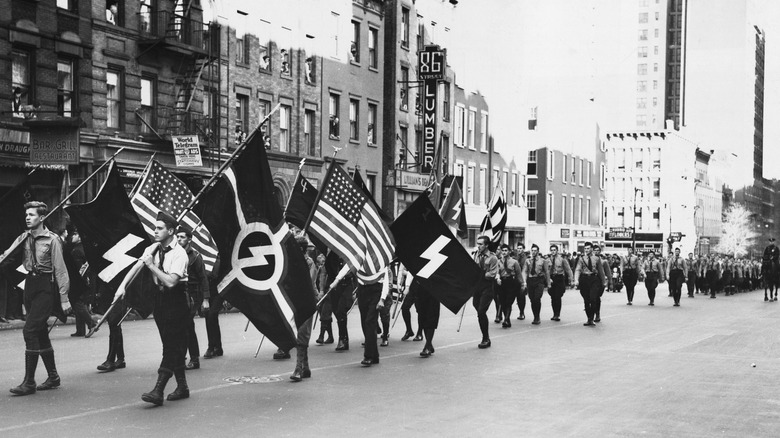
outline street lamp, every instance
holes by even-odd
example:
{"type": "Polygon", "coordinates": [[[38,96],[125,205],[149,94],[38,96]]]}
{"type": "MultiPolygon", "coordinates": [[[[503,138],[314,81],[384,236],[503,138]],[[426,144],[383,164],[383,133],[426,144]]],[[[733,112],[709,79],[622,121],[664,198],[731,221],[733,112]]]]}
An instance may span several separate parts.
{"type": "Polygon", "coordinates": [[[632,240],[632,249],[635,254],[636,252],[636,199],[638,191],[643,193],[642,188],[634,188],[633,212],[633,217],[632,240]]]}

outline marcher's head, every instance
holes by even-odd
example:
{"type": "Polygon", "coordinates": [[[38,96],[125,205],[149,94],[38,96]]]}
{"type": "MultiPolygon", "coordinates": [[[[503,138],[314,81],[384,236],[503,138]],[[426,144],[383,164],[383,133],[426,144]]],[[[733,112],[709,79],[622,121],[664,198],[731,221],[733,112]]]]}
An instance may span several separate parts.
{"type": "Polygon", "coordinates": [[[506,257],[509,256],[510,252],[510,248],[508,244],[501,244],[500,247],[500,249],[502,256],[506,257]]]}
{"type": "Polygon", "coordinates": [[[550,253],[553,255],[557,255],[558,251],[558,246],[554,244],[553,243],[550,247],[550,253]]]}
{"type": "Polygon", "coordinates": [[[45,203],[38,201],[31,201],[24,204],[25,212],[25,218],[27,229],[38,229],[42,224],[43,218],[48,212],[48,208],[45,203]]]}
{"type": "Polygon", "coordinates": [[[596,256],[601,256],[601,249],[600,245],[593,245],[593,251],[596,256]]]}
{"type": "Polygon", "coordinates": [[[538,245],[534,244],[532,244],[531,247],[531,255],[533,256],[537,256],[539,252],[539,249],[538,245]]]}
{"type": "Polygon", "coordinates": [[[486,236],[479,236],[477,240],[477,244],[478,250],[480,253],[485,252],[488,250],[489,238],[486,236]]]}
{"type": "Polygon", "coordinates": [[[73,244],[77,244],[81,242],[80,235],[78,231],[74,229],[71,234],[71,241],[73,244]]]}
{"type": "Polygon", "coordinates": [[[154,233],[154,238],[155,242],[165,242],[166,244],[175,236],[178,225],[177,221],[173,216],[161,210],[156,217],[154,233]]]}
{"type": "Polygon", "coordinates": [[[187,228],[183,227],[179,227],[176,233],[176,237],[179,245],[187,250],[192,240],[192,232],[187,228]]]}
{"type": "Polygon", "coordinates": [[[675,248],[674,253],[675,256],[679,256],[681,252],[680,248],[675,248]]]}
{"type": "Polygon", "coordinates": [[[593,246],[591,242],[586,242],[584,245],[584,253],[587,255],[591,255],[593,250],[593,246]]]}

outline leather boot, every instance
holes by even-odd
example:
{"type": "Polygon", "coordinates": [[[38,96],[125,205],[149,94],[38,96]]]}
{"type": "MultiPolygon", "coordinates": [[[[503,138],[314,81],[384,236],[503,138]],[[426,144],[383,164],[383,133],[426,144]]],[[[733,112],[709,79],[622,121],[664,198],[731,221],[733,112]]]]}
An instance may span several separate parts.
{"type": "Polygon", "coordinates": [[[142,400],[149,403],[159,406],[163,405],[164,397],[163,393],[166,385],[173,373],[169,370],[161,367],[158,371],[158,378],[154,388],[149,392],[142,394],[142,400]]]}
{"type": "Polygon", "coordinates": [[[297,351],[296,366],[293,373],[289,378],[294,381],[299,382],[303,379],[302,372],[303,374],[303,364],[304,360],[303,360],[305,352],[305,347],[297,346],[296,349],[297,351]]]}
{"type": "Polygon", "coordinates": [[[33,394],[36,392],[36,384],[34,378],[37,366],[39,353],[36,351],[34,352],[29,350],[25,352],[25,374],[24,381],[18,386],[10,389],[10,393],[21,396],[33,394]]]}
{"type": "Polygon", "coordinates": [[[339,330],[339,340],[337,346],[335,350],[338,351],[349,351],[349,342],[347,326],[347,321],[338,320],[337,322],[339,330]]]}
{"type": "Polygon", "coordinates": [[[325,320],[321,322],[319,337],[314,341],[319,345],[323,345],[324,343],[324,336],[326,331],[325,326],[325,320]]]}
{"type": "Polygon", "coordinates": [[[308,347],[304,347],[303,364],[302,378],[310,378],[311,376],[311,371],[309,366],[308,357],[308,347]]]}
{"type": "Polygon", "coordinates": [[[126,368],[125,358],[125,354],[123,346],[123,336],[121,332],[119,332],[116,337],[115,342],[115,348],[116,360],[115,365],[117,369],[122,369],[126,368]]]}
{"type": "Polygon", "coordinates": [[[177,386],[175,390],[167,396],[167,401],[175,401],[183,399],[189,398],[190,394],[186,379],[185,370],[186,369],[180,368],[174,371],[175,379],[177,383],[177,386]]]}
{"type": "Polygon", "coordinates": [[[326,332],[328,336],[326,340],[325,339],[324,344],[330,344],[334,343],[334,339],[332,331],[332,320],[328,321],[327,320],[327,325],[324,321],[323,324],[326,328],[326,332]]]}
{"type": "Polygon", "coordinates": [[[48,377],[45,382],[35,388],[39,391],[54,389],[60,386],[61,382],[60,378],[56,369],[54,354],[53,350],[51,348],[40,353],[40,356],[44,364],[47,371],[48,377]]]}

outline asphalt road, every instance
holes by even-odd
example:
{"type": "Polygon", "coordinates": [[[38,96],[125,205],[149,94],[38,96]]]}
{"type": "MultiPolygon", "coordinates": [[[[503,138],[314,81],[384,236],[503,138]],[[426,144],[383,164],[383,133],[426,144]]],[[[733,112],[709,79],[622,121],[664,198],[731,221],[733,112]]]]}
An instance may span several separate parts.
{"type": "MultiPolygon", "coordinates": [[[[237,313],[221,317],[225,357],[201,361],[202,369],[187,373],[192,398],[155,407],[141,401],[139,396],[153,387],[162,350],[153,320],[125,322],[124,329],[128,368],[103,375],[95,370],[107,351],[107,328],[90,339],[71,338],[72,326],[58,327],[51,333],[63,387],[25,397],[14,397],[5,389],[19,384],[23,376],[23,342],[20,330],[0,330],[0,385],[0,437],[107,436],[201,436],[232,437],[255,436],[429,436],[466,437],[481,436],[776,437],[780,428],[779,351],[780,347],[780,302],[765,303],[759,291],[711,300],[699,294],[693,299],[683,297],[682,307],[674,308],[663,284],[654,307],[647,306],[643,287],[637,290],[634,306],[626,306],[624,294],[604,293],[601,324],[594,328],[585,327],[580,294],[570,290],[565,296],[561,322],[550,322],[549,298],[545,296],[540,327],[513,319],[509,330],[491,322],[492,349],[478,350],[479,334],[474,309],[468,305],[461,332],[456,332],[459,318],[444,309],[434,342],[437,351],[430,359],[419,358],[422,342],[400,341],[404,326],[400,320],[392,332],[390,347],[380,348],[381,364],[362,369],[361,335],[356,314],[350,317],[351,351],[336,353],[333,345],[309,348],[313,377],[297,384],[288,380],[295,360],[272,361],[273,345],[265,342],[257,359],[253,357],[261,337],[253,328],[244,333],[246,319],[237,313]],[[229,380],[246,376],[255,383],[234,383],[229,380]]],[[[204,320],[195,320],[203,351],[206,341],[204,320]]],[[[36,377],[39,383],[46,377],[41,363],[36,377]]]]}

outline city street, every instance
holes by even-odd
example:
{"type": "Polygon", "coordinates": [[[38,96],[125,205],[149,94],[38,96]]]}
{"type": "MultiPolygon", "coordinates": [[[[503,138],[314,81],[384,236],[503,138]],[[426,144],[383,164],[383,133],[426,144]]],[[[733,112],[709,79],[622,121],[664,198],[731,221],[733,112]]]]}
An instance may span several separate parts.
{"type": "MultiPolygon", "coordinates": [[[[261,337],[254,328],[244,333],[246,318],[236,313],[221,317],[225,357],[201,361],[201,369],[187,373],[192,398],[154,407],[139,398],[154,385],[161,349],[155,325],[151,320],[126,322],[124,328],[128,368],[102,375],[94,368],[104,360],[108,337],[107,327],[91,339],[70,338],[73,326],[58,327],[51,333],[63,387],[25,397],[12,397],[6,390],[22,382],[24,345],[20,330],[0,330],[0,387],[0,437],[105,436],[541,436],[753,437],[776,436],[780,423],[780,324],[780,302],[765,303],[761,291],[711,299],[703,295],[683,299],[681,308],[674,308],[663,283],[653,308],[648,306],[644,287],[638,287],[633,307],[625,306],[625,294],[604,293],[601,323],[594,328],[583,327],[582,301],[577,291],[566,292],[561,322],[552,322],[548,295],[544,300],[541,326],[512,317],[512,328],[504,329],[491,321],[492,349],[478,350],[479,334],[474,309],[468,305],[461,332],[457,332],[459,317],[443,309],[434,344],[437,352],[428,359],[419,358],[422,342],[402,341],[403,321],[399,320],[391,336],[390,347],[380,348],[381,364],[362,369],[361,338],[356,308],[350,317],[351,351],[337,354],[333,345],[309,347],[313,376],[298,384],[288,380],[295,360],[272,360],[273,345],[264,342],[258,358],[252,358],[261,337]],[[255,377],[252,383],[234,383],[228,380],[244,376],[255,377]]],[[[202,352],[206,345],[204,319],[195,320],[202,352]]],[[[45,380],[44,366],[38,365],[37,382],[45,380]]],[[[176,386],[172,380],[165,393],[176,386]]]]}

